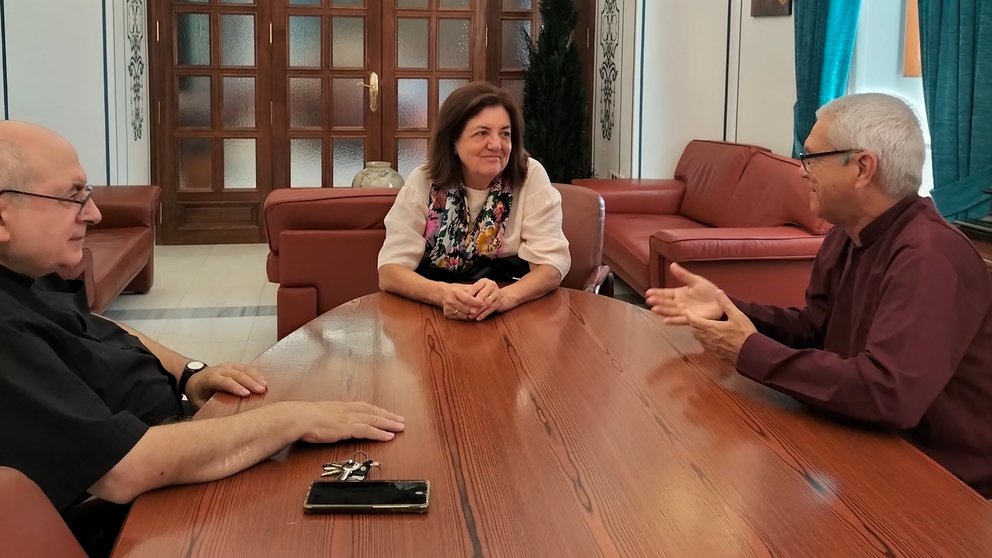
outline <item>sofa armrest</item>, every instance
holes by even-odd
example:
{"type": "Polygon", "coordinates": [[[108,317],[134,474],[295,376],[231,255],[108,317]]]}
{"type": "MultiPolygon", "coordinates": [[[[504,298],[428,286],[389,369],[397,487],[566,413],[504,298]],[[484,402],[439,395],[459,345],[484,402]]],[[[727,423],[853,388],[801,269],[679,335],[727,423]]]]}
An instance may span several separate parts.
{"type": "Polygon", "coordinates": [[[91,227],[95,229],[104,229],[134,227],[155,227],[161,191],[158,186],[99,186],[94,188],[93,199],[102,214],[102,221],[98,224],[91,227]]]}
{"type": "Polygon", "coordinates": [[[638,180],[634,179],[576,179],[573,184],[594,190],[603,198],[607,214],[614,213],[678,215],[685,192],[685,183],[677,179],[638,180]]]}
{"type": "Polygon", "coordinates": [[[797,227],[780,226],[776,227],[685,229],[658,231],[650,239],[650,252],[654,261],[656,255],[663,256],[665,260],[674,262],[728,260],[797,260],[814,258],[823,240],[823,235],[812,235],[797,227]]]}

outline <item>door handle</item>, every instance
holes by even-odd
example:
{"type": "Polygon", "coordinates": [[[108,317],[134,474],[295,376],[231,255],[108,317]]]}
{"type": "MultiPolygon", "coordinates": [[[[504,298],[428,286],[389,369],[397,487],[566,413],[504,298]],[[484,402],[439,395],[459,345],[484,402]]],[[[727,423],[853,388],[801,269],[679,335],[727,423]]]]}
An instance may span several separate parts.
{"type": "Polygon", "coordinates": [[[357,82],[358,86],[364,87],[369,89],[369,107],[372,112],[376,112],[378,104],[379,86],[379,79],[377,73],[373,71],[369,76],[369,83],[365,83],[362,81],[357,82]]]}

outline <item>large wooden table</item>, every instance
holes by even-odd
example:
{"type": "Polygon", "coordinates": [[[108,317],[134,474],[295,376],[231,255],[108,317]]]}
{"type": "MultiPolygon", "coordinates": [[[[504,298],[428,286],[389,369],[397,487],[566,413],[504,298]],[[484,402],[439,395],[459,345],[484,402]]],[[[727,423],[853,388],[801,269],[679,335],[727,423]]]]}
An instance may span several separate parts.
{"type": "Polygon", "coordinates": [[[520,556],[524,557],[637,556],[989,556],[992,551],[992,506],[900,438],[837,423],[744,378],[702,351],[686,328],[668,327],[646,310],[604,297],[564,289],[481,324],[446,320],[437,309],[385,294],[366,296],[323,315],[276,345],[256,362],[271,381],[268,395],[243,400],[216,396],[197,416],[223,416],[284,399],[362,399],[406,415],[408,430],[389,443],[358,442],[327,446],[297,444],[255,467],[222,481],[155,491],[138,499],[118,540],[114,556],[520,556]],[[431,506],[425,515],[303,515],[302,502],[309,482],[317,478],[324,462],[349,457],[358,448],[383,463],[373,478],[430,480],[431,506]]]}

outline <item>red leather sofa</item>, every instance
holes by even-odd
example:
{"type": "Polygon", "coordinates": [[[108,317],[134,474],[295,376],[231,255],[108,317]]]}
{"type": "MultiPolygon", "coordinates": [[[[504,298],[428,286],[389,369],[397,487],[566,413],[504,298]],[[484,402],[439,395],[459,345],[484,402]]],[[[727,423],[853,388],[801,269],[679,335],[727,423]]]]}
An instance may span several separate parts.
{"type": "Polygon", "coordinates": [[[802,305],[813,259],[830,225],[812,214],[809,208],[809,191],[805,179],[799,175],[799,162],[756,146],[723,142],[694,140],[686,146],[672,179],[649,180],[601,179],[575,180],[575,184],[596,190],[606,202],[606,220],[603,252],[605,264],[640,294],[649,288],[678,286],[668,267],[676,261],[692,272],[704,275],[732,295],[746,300],[783,305],[802,305]]]}
{"type": "Polygon", "coordinates": [[[93,199],[102,213],[102,222],[88,228],[84,242],[82,261],[74,268],[61,270],[59,274],[68,279],[80,279],[84,281],[88,300],[92,311],[100,313],[120,294],[124,291],[142,293],[147,292],[152,287],[154,276],[154,252],[159,203],[161,192],[159,186],[100,186],[94,188],[93,199]]]}

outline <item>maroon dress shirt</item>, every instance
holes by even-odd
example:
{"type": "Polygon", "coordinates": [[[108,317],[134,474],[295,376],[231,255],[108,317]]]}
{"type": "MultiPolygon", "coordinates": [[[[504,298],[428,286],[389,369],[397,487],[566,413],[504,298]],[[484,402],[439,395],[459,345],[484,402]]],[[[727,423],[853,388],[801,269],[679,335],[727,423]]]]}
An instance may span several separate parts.
{"type": "Polygon", "coordinates": [[[774,307],[735,301],[759,331],[747,338],[737,359],[738,372],[809,404],[849,418],[890,427],[988,499],[992,495],[992,278],[972,243],[940,216],[929,199],[913,195],[900,201],[860,231],[860,247],[838,226],[828,233],[816,257],[803,309],[774,307]]]}

